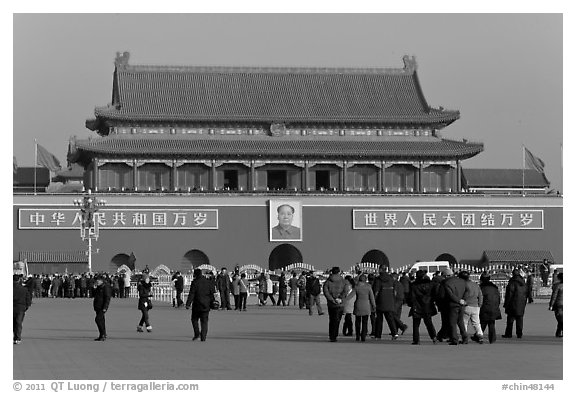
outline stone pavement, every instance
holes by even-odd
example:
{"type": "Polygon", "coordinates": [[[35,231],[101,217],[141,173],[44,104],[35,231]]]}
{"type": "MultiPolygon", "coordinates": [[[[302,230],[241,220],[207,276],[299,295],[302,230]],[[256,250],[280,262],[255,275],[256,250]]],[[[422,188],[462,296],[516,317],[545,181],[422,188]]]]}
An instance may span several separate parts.
{"type": "MultiPolygon", "coordinates": [[[[151,313],[152,333],[136,333],[136,326],[140,317],[136,299],[113,299],[106,317],[109,340],[105,342],[94,342],[97,333],[90,299],[35,299],[24,320],[23,341],[19,346],[13,345],[13,377],[18,380],[27,379],[199,380],[272,379],[414,379],[547,380],[562,379],[563,351],[562,339],[554,338],[555,322],[553,314],[542,303],[528,305],[525,320],[525,334],[522,340],[501,338],[504,328],[504,320],[497,323],[498,341],[494,344],[449,346],[444,343],[433,345],[425,336],[425,327],[421,326],[422,346],[411,346],[411,321],[407,318],[408,308],[404,309],[402,318],[410,327],[398,341],[390,341],[387,336],[380,341],[355,342],[353,337],[339,337],[338,343],[330,343],[327,336],[328,316],[308,316],[307,312],[296,307],[249,306],[247,312],[227,311],[211,312],[207,342],[193,341],[189,310],[172,308],[169,304],[157,302],[151,313]]],[[[435,326],[439,329],[439,317],[434,317],[435,326]]]]}

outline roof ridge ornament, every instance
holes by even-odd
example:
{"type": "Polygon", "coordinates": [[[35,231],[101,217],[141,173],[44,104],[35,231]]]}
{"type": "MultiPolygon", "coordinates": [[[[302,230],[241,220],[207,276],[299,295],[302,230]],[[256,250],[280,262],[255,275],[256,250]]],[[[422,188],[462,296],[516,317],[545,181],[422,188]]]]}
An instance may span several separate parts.
{"type": "Polygon", "coordinates": [[[116,51],[115,66],[118,67],[125,67],[129,65],[128,62],[129,62],[130,52],[126,51],[122,53],[116,51]]]}
{"type": "Polygon", "coordinates": [[[404,70],[409,73],[414,73],[417,69],[417,65],[416,58],[417,57],[413,56],[404,55],[403,58],[404,66],[404,70]]]}

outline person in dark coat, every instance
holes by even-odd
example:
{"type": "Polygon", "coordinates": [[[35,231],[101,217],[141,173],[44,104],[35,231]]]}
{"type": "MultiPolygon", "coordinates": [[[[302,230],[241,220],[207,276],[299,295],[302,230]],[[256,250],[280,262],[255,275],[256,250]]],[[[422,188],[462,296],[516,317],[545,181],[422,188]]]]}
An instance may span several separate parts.
{"type": "Polygon", "coordinates": [[[512,277],[509,281],[507,286],[505,295],[504,308],[507,315],[507,320],[505,334],[501,337],[506,338],[511,338],[512,336],[513,323],[516,322],[516,335],[518,339],[522,338],[523,332],[523,320],[527,299],[527,288],[518,268],[512,271],[512,277]]]}
{"type": "Polygon", "coordinates": [[[347,286],[344,279],[340,274],[340,267],[332,267],[330,275],[323,285],[323,292],[326,299],[329,317],[329,338],[331,342],[336,342],[339,330],[340,323],[343,313],[343,299],[345,298],[347,286]]]}
{"type": "Polygon", "coordinates": [[[93,307],[96,314],[95,321],[99,331],[99,335],[94,341],[105,341],[107,338],[105,323],[105,313],[107,312],[112,294],[112,290],[110,286],[102,275],[96,277],[96,285],[93,292],[94,299],[93,300],[93,307]]]}
{"type": "Polygon", "coordinates": [[[279,278],[278,287],[279,288],[277,306],[280,306],[280,303],[282,303],[282,306],[286,306],[287,294],[287,286],[286,277],[284,272],[282,272],[279,278]]]}
{"type": "Polygon", "coordinates": [[[527,297],[528,303],[532,303],[534,302],[533,297],[533,276],[531,272],[529,271],[528,270],[526,279],[527,293],[527,297]]]}
{"type": "MultiPolygon", "coordinates": [[[[444,291],[444,306],[446,310],[450,345],[458,345],[458,337],[459,321],[463,316],[462,309],[466,304],[463,298],[466,289],[466,285],[464,280],[456,276],[454,276],[452,270],[448,268],[445,272],[447,278],[443,281],[444,291]]],[[[466,332],[460,329],[462,336],[462,342],[466,343],[468,339],[466,332]]],[[[459,325],[463,326],[463,322],[461,320],[459,325]]]]}
{"type": "Polygon", "coordinates": [[[367,283],[367,278],[365,274],[361,274],[358,279],[358,283],[355,287],[356,297],[353,313],[355,316],[355,321],[356,341],[360,341],[364,342],[366,338],[367,332],[368,319],[371,313],[375,312],[376,308],[375,298],[372,289],[371,285],[367,283]]]}
{"type": "Polygon", "coordinates": [[[13,344],[21,344],[21,336],[24,316],[26,312],[32,303],[32,295],[22,284],[21,276],[15,274],[13,277],[13,344]]]}
{"type": "Polygon", "coordinates": [[[182,294],[184,290],[184,279],[180,272],[178,270],[176,273],[175,281],[174,286],[175,284],[176,296],[176,305],[177,307],[181,307],[184,303],[182,299],[182,294]]]}
{"type": "Polygon", "coordinates": [[[191,320],[194,332],[193,340],[201,339],[201,341],[206,341],[208,329],[209,312],[211,308],[210,305],[214,298],[215,288],[213,284],[202,275],[202,269],[195,269],[193,273],[194,278],[190,286],[189,294],[186,303],[186,309],[190,309],[192,306],[191,320]],[[200,328],[198,323],[200,320],[200,328]]]}
{"type": "MultiPolygon", "coordinates": [[[[399,281],[397,273],[392,273],[391,275],[394,281],[395,310],[394,317],[397,328],[401,332],[402,336],[407,329],[407,325],[401,321],[402,308],[407,296],[408,298],[410,292],[406,293],[406,288],[403,282],[399,281]]],[[[405,275],[405,281],[409,291],[410,282],[407,275],[405,275]]]]}
{"type": "Polygon", "coordinates": [[[436,331],[431,318],[438,313],[434,304],[434,289],[435,285],[428,276],[425,270],[418,270],[416,273],[416,278],[411,287],[411,292],[407,299],[408,304],[411,308],[409,314],[413,319],[413,340],[412,345],[420,345],[419,325],[423,319],[430,338],[435,345],[437,341],[436,335],[436,331]]]}
{"type": "Polygon", "coordinates": [[[385,318],[389,327],[392,339],[398,339],[396,322],[395,321],[396,306],[394,292],[394,281],[391,275],[387,273],[384,269],[380,269],[380,275],[374,279],[373,289],[376,305],[376,318],[375,339],[381,339],[383,327],[383,319],[385,318]]]}
{"type": "MultiPolygon", "coordinates": [[[[408,272],[402,272],[399,282],[402,284],[404,292],[403,303],[403,304],[407,304],[408,300],[409,299],[407,299],[410,293],[410,283],[411,281],[408,272]]],[[[397,318],[401,318],[401,313],[399,313],[397,318]]]]}
{"type": "Polygon", "coordinates": [[[557,321],[557,327],[555,335],[557,337],[563,337],[563,272],[557,274],[557,279],[558,279],[557,283],[553,285],[553,290],[549,304],[549,310],[554,311],[555,317],[557,321]]]}
{"type": "Polygon", "coordinates": [[[147,332],[152,332],[152,328],[149,321],[149,311],[152,307],[150,299],[152,295],[152,285],[150,281],[148,274],[143,274],[141,279],[137,286],[137,289],[139,297],[138,302],[138,308],[141,312],[142,316],[137,327],[137,332],[143,332],[143,328],[145,324],[147,332]]]}
{"type": "Polygon", "coordinates": [[[493,344],[496,340],[495,320],[502,319],[500,308],[500,293],[498,288],[494,283],[490,281],[490,275],[485,271],[480,277],[480,288],[483,296],[483,300],[479,316],[482,331],[485,331],[486,327],[488,327],[488,331],[489,343],[493,344]]]}
{"type": "MultiPolygon", "coordinates": [[[[375,330],[376,322],[376,309],[374,308],[370,314],[369,320],[370,320],[371,331],[370,334],[371,337],[375,337],[376,328],[375,330]]],[[[368,283],[371,287],[372,291],[375,278],[375,274],[373,273],[369,273],[367,277],[368,283]]]]}
{"type": "Polygon", "coordinates": [[[228,310],[232,310],[230,303],[230,299],[231,281],[230,277],[227,272],[227,269],[223,267],[220,273],[216,279],[216,286],[220,294],[221,308],[228,310]]]}

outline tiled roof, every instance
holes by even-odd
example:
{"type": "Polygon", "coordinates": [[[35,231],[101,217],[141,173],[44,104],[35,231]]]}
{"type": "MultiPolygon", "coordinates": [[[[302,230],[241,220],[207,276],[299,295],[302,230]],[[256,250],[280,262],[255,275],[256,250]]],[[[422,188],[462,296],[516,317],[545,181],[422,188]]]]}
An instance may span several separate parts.
{"type": "Polygon", "coordinates": [[[140,156],[167,157],[179,156],[209,158],[222,157],[271,157],[286,158],[315,157],[369,159],[429,157],[439,159],[470,158],[483,150],[483,145],[431,138],[425,138],[421,141],[416,138],[412,140],[376,140],[344,139],[340,140],[323,138],[311,139],[289,139],[269,137],[258,138],[254,137],[240,138],[203,139],[193,138],[184,139],[160,137],[156,138],[126,138],[109,136],[101,138],[76,141],[77,150],[99,156],[140,156]]]}
{"type": "Polygon", "coordinates": [[[554,263],[554,259],[550,251],[546,250],[485,250],[483,255],[485,260],[489,262],[514,263],[520,263],[541,262],[545,259],[547,259],[552,263],[554,263]]]}
{"type": "Polygon", "coordinates": [[[86,255],[86,251],[21,251],[19,254],[20,261],[27,260],[28,263],[88,263],[88,256],[86,255]]]}
{"type": "Polygon", "coordinates": [[[459,112],[429,107],[422,92],[416,71],[415,60],[405,57],[405,69],[291,68],[192,67],[122,65],[117,67],[114,75],[113,102],[107,106],[95,108],[96,118],[130,121],[226,121],[335,122],[360,122],[406,124],[433,124],[440,128],[459,118],[459,112]]]}
{"type": "Polygon", "coordinates": [[[529,169],[524,170],[520,169],[467,169],[463,169],[464,187],[504,187],[508,188],[515,187],[519,188],[523,186],[529,188],[534,187],[543,188],[548,187],[550,183],[543,174],[535,170],[529,169]],[[524,183],[523,180],[523,171],[524,173],[524,183]]]}

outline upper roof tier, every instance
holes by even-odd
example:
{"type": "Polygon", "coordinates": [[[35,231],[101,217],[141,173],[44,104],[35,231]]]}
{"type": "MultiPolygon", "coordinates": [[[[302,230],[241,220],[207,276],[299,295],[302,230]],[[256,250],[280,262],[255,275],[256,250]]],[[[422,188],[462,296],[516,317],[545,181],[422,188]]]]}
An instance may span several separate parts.
{"type": "Polygon", "coordinates": [[[396,125],[424,125],[436,128],[442,128],[459,118],[459,112],[432,108],[427,104],[418,79],[416,60],[404,55],[404,68],[391,69],[377,68],[362,69],[352,68],[257,68],[235,67],[185,67],[128,65],[129,53],[118,54],[114,75],[112,104],[95,109],[96,121],[86,121],[89,128],[107,134],[107,127],[114,123],[137,122],[194,122],[198,121],[273,122],[373,123],[396,125]]]}

